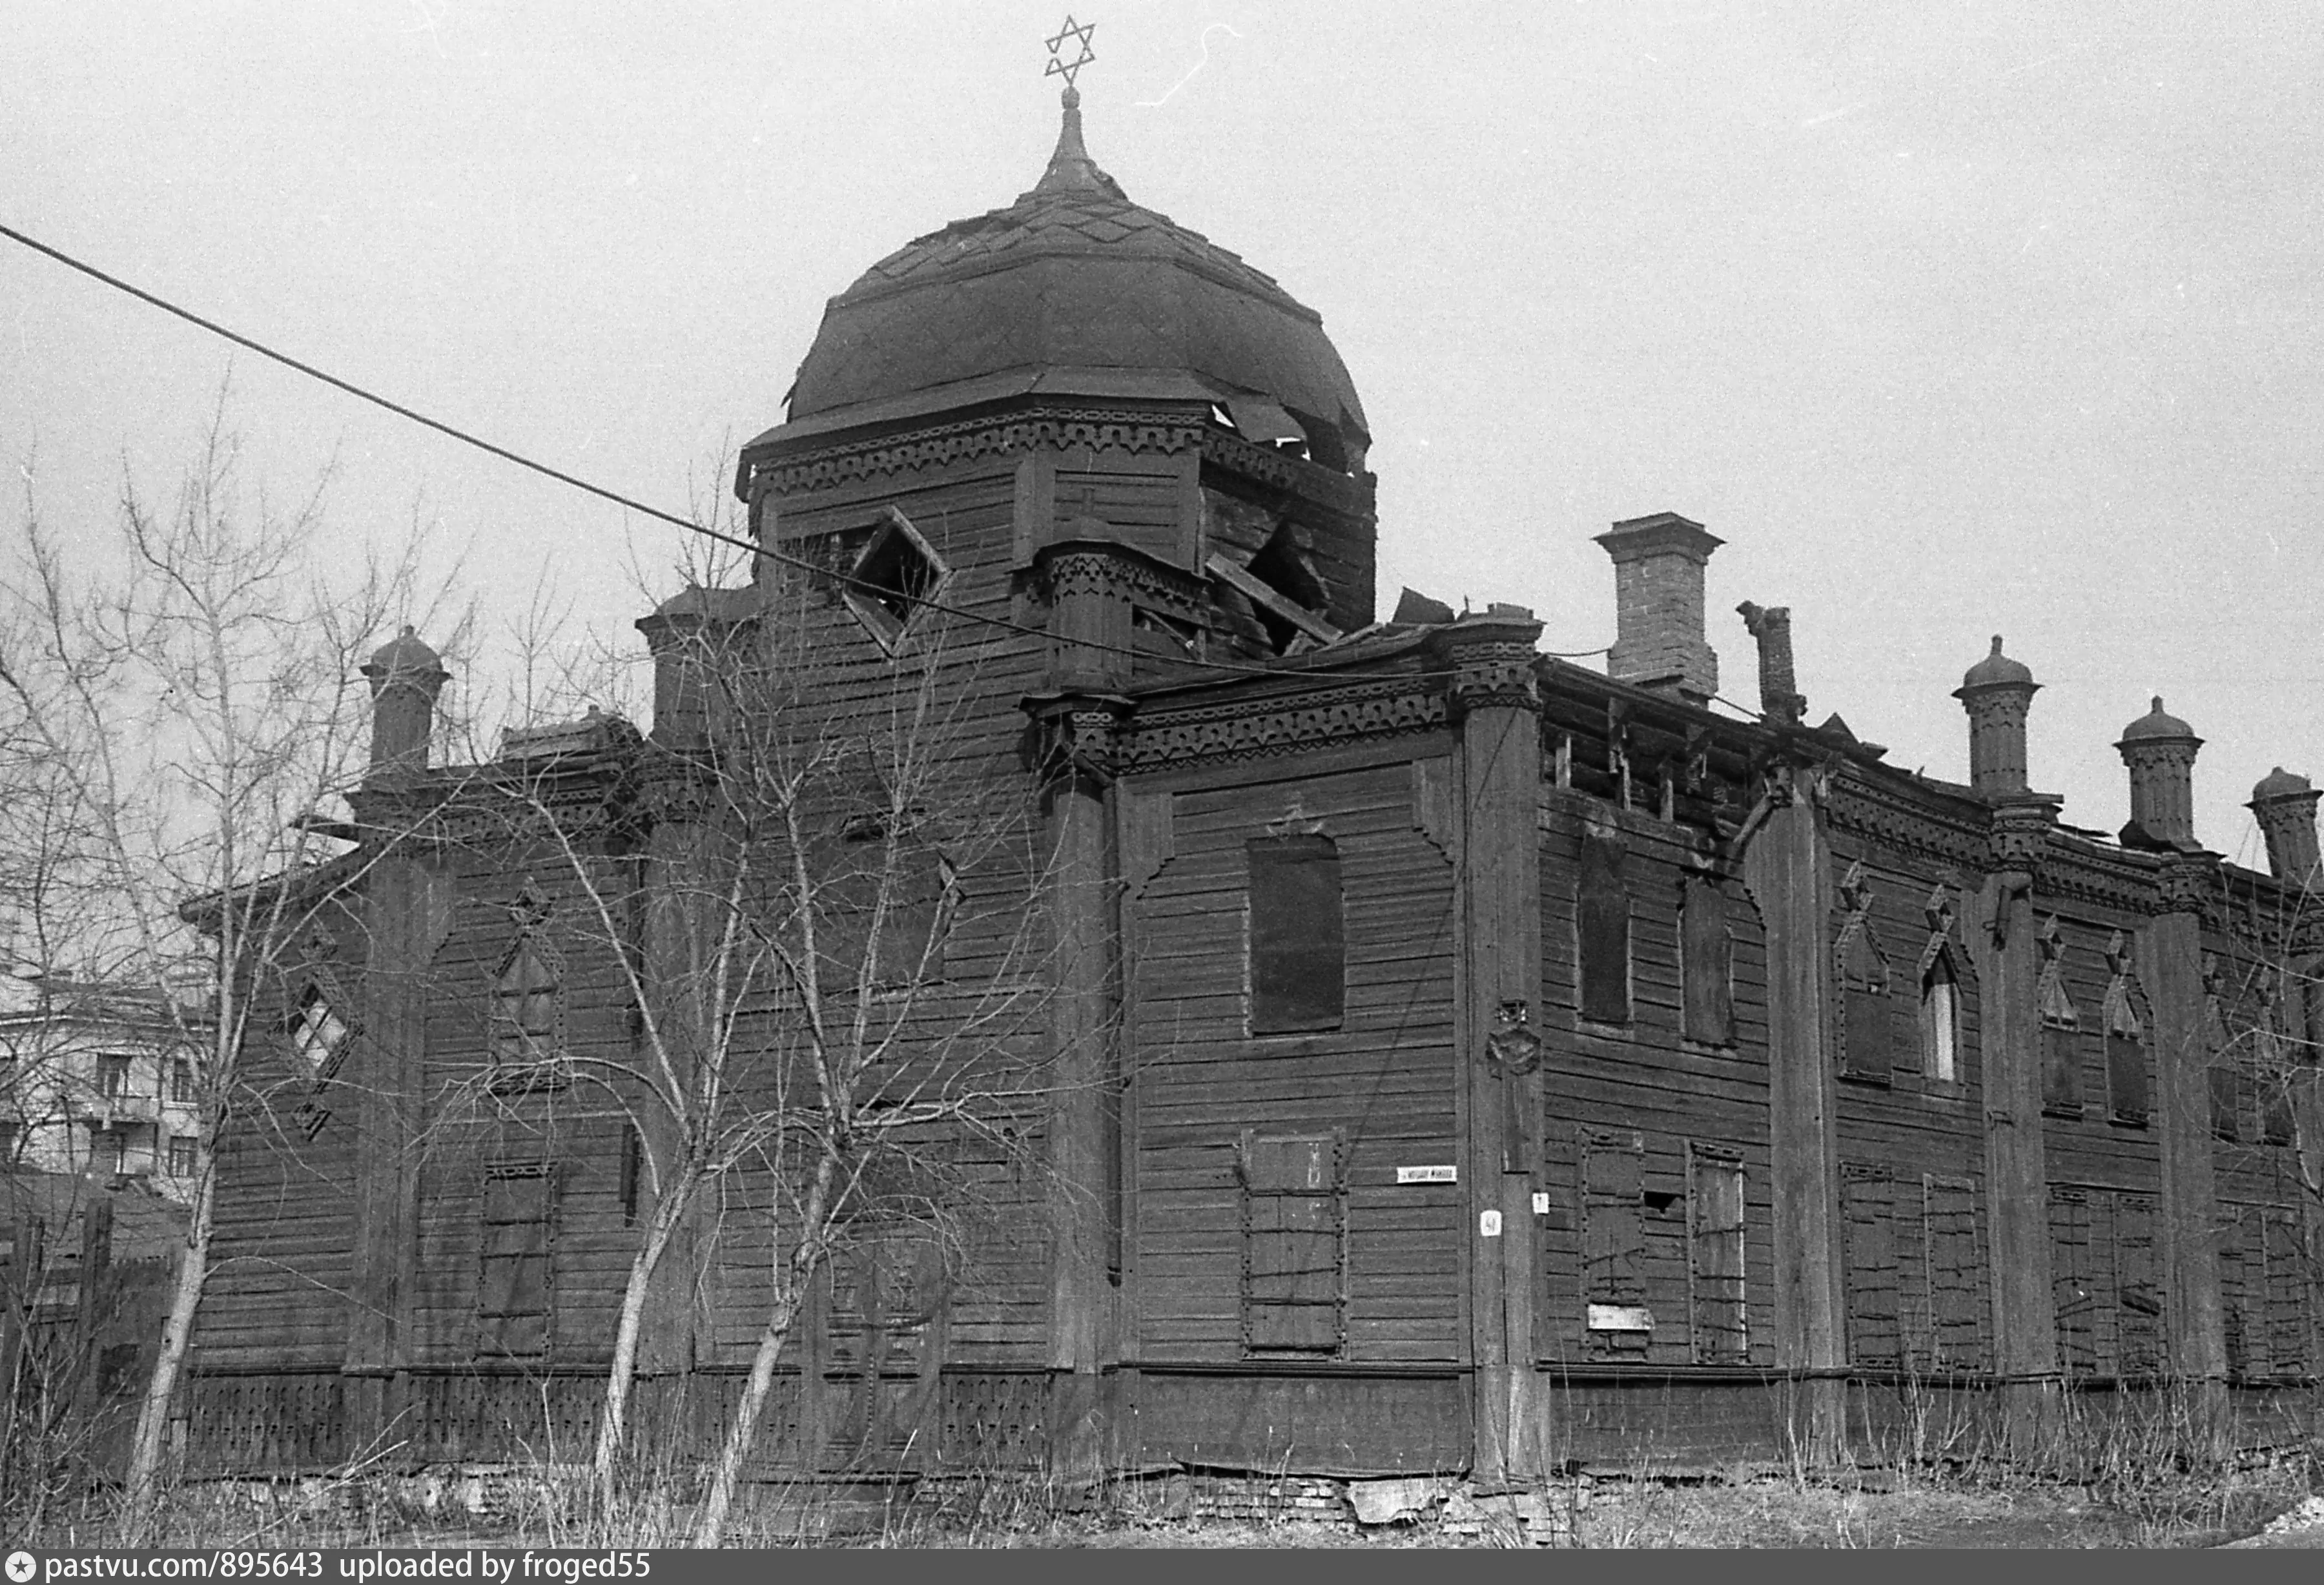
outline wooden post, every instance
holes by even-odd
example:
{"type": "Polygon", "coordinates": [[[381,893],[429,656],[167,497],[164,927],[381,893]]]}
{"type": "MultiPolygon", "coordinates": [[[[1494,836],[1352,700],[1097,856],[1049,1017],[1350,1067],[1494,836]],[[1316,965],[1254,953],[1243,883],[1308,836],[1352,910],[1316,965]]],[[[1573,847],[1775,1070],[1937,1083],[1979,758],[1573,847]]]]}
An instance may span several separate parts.
{"type": "Polygon", "coordinates": [[[1455,672],[1451,698],[1461,729],[1456,758],[1462,931],[1456,964],[1456,1058],[1467,1093],[1463,1171],[1467,1184],[1474,1480],[1487,1490],[1532,1487],[1543,1478],[1549,1437],[1536,1366],[1538,1232],[1530,1203],[1540,1178],[1539,1110],[1538,1037],[1528,1027],[1544,981],[1540,930],[1539,707],[1534,647],[1542,629],[1527,611],[1497,606],[1488,616],[1463,619],[1446,637],[1455,672]]]}
{"type": "Polygon", "coordinates": [[[2147,925],[2138,957],[2153,1016],[2161,1173],[2159,1215],[2172,1369],[2190,1391],[2200,1431],[2213,1436],[2223,1432],[2227,1357],[2216,1228],[2218,1211],[2210,1123],[2209,1063],[2201,964],[2200,909],[2218,884],[2214,862],[2209,854],[2166,853],[2159,883],[2164,911],[2147,925]]]}
{"type": "Polygon", "coordinates": [[[73,1403],[84,1431],[92,1428],[98,1404],[98,1346],[109,1317],[112,1284],[108,1281],[112,1255],[113,1206],[109,1194],[85,1182],[75,1334],[73,1403]]]}
{"type": "Polygon", "coordinates": [[[1837,1461],[1844,1446],[1847,1347],[1838,1180],[1831,971],[1832,855],[1817,814],[1821,774],[1806,765],[1779,765],[1771,773],[1765,794],[1768,810],[1743,852],[1743,879],[1763,921],[1768,969],[1770,1175],[1775,1204],[1774,1270],[1776,1364],[1801,1384],[1789,1407],[1790,1433],[1812,1462],[1837,1461]]]}
{"type": "Polygon", "coordinates": [[[2040,963],[2033,898],[2042,852],[2055,820],[2057,799],[2030,793],[1997,801],[1992,816],[1995,869],[1980,893],[1978,921],[1969,934],[1980,954],[1981,1048],[1995,1367],[2003,1378],[2003,1417],[2007,1445],[2021,1457],[2040,1457],[2055,1428],[2060,1387],[2049,1237],[2046,1153],[2043,1125],[2043,1036],[2040,1009],[2040,963]]]}

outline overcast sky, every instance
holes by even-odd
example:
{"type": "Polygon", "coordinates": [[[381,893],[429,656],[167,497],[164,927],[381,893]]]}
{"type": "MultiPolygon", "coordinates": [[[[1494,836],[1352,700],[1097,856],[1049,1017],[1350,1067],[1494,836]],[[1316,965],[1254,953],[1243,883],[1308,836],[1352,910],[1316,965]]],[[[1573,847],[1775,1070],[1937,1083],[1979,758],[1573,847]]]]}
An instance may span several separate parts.
{"type": "MultiPolygon", "coordinates": [[[[2208,741],[2196,771],[2198,835],[2261,862],[2243,800],[2273,763],[2324,779],[2319,434],[2324,434],[2324,13],[2305,3],[1740,5],[1628,0],[1483,7],[1112,0],[1089,8],[1099,60],[1081,75],[1091,152],[1136,200],[1234,248],[1322,314],[1362,394],[1376,437],[1382,613],[1406,582],[1445,600],[1529,604],[1560,650],[1612,639],[1611,571],[1590,538],[1614,520],[1673,509],[1729,540],[1710,566],[1711,625],[1728,698],[1756,703],[1754,660],[1735,603],[1788,604],[1812,720],[1836,710],[1904,766],[1964,779],[1967,731],[1950,691],[1997,631],[2045,685],[2032,716],[2033,782],[2068,796],[2065,819],[2113,831],[2128,814],[2115,738],[2157,692],[2208,741]]],[[[1056,83],[1041,73],[1062,4],[464,3],[460,0],[13,0],[0,65],[0,219],[244,331],[513,447],[674,510],[726,484],[735,446],[772,422],[828,296],[908,238],[1009,201],[1035,180],[1056,134],[1056,83]]],[[[547,575],[588,622],[616,635],[674,580],[678,535],[475,455],[243,354],[231,401],[254,478],[292,494],[335,454],[334,549],[433,519],[501,611],[521,606],[547,575]]],[[[223,344],[0,242],[0,447],[54,524],[102,524],[128,470],[163,489],[192,448],[228,362],[223,344]]]]}

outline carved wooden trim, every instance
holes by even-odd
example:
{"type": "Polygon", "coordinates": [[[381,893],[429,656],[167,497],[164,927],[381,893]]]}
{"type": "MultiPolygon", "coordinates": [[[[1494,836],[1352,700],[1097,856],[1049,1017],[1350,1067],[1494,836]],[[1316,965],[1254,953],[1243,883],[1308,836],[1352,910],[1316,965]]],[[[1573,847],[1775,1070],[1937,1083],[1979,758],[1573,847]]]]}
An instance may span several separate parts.
{"type": "Polygon", "coordinates": [[[1201,707],[1138,713],[1117,746],[1117,772],[1123,774],[1145,773],[1201,763],[1228,762],[1297,752],[1325,745],[1394,737],[1442,728],[1447,722],[1446,699],[1416,679],[1392,679],[1296,696],[1281,701],[1239,699],[1201,707]]]}

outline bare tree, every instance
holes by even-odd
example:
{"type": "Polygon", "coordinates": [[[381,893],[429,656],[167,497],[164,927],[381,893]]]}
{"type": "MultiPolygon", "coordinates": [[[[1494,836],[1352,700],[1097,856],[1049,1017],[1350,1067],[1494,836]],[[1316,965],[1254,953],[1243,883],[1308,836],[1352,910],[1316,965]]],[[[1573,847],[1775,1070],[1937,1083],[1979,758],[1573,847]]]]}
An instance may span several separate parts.
{"type": "Polygon", "coordinates": [[[318,570],[312,546],[324,532],[323,484],[289,511],[244,498],[223,392],[203,447],[165,511],[124,482],[114,535],[51,530],[29,502],[0,607],[0,680],[12,704],[14,742],[42,768],[62,856],[49,882],[79,902],[72,929],[43,950],[78,955],[112,983],[169,988],[201,1115],[184,1243],[154,1368],[143,1392],[128,1464],[126,1531],[133,1540],[151,1532],[163,1473],[166,1434],[210,1265],[218,1148],[227,1129],[263,1123],[270,1098],[247,1083],[242,1061],[260,1002],[254,990],[309,929],[337,884],[347,844],[328,819],[360,764],[367,717],[358,663],[400,616],[429,621],[413,544],[398,558],[318,570]]]}
{"type": "Polygon", "coordinates": [[[768,565],[748,589],[687,588],[645,623],[657,653],[657,734],[636,751],[649,831],[638,867],[610,864],[599,835],[562,811],[548,779],[506,770],[496,785],[519,817],[497,840],[547,843],[586,897],[584,928],[626,978],[640,1031],[627,1055],[553,1053],[632,1120],[650,1200],[621,1300],[593,1464],[600,1496],[610,1502],[629,1437],[641,1342],[656,1284],[699,1281],[713,1235],[700,1225],[712,1201],[748,1205],[743,1225],[722,1230],[765,1259],[764,1322],[695,1525],[696,1544],[716,1544],[753,1448],[776,1369],[817,1274],[856,1229],[906,1226],[936,1248],[956,1244],[976,1200],[955,1170],[962,1139],[991,1155],[1013,1149],[1021,1116],[1043,1093],[1044,950],[1033,901],[1042,877],[1032,799],[1017,765],[1015,724],[996,715],[939,612],[906,610],[886,650],[832,640],[836,582],[768,565]],[[674,1275],[664,1265],[681,1245],[690,1252],[674,1275]]]}

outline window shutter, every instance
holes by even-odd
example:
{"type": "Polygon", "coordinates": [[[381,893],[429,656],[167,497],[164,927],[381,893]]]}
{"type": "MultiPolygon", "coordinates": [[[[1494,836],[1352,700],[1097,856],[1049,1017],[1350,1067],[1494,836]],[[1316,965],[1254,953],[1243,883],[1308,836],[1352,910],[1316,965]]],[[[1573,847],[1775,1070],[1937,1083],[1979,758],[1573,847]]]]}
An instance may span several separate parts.
{"type": "Polygon", "coordinates": [[[2153,1238],[2154,1201],[2149,1196],[2125,1194],[2116,1196],[2115,1221],[2115,1265],[2117,1337],[2117,1371],[2126,1376],[2145,1377],[2157,1374],[2163,1369],[2163,1291],[2155,1262],[2153,1238]]]}
{"type": "Polygon", "coordinates": [[[2079,1031],[2070,1025],[2047,1021],[2043,1027],[2043,1104],[2044,1110],[2079,1115],[2081,1106],[2079,1031]]]}
{"type": "Polygon", "coordinates": [[[1334,843],[1326,836],[1303,834],[1250,840],[1246,848],[1249,868],[1249,974],[1250,1032],[1255,1035],[1338,1028],[1344,1015],[1344,931],[1341,865],[1334,843]]]}
{"type": "Polygon", "coordinates": [[[1338,1142],[1333,1136],[1270,1138],[1245,1135],[1242,1157],[1243,1204],[1242,1323],[1246,1350],[1254,1353],[1339,1354],[1344,1347],[1344,1205],[1338,1142]]]}
{"type": "Polygon", "coordinates": [[[1748,1359],[1745,1302],[1745,1206],[1743,1166],[1738,1158],[1691,1146],[1689,1152],[1689,1223],[1691,1266],[1692,1329],[1695,1359],[1700,1363],[1741,1363],[1748,1359]]]}
{"type": "Polygon", "coordinates": [[[548,1167],[529,1166],[488,1169],[484,1181],[480,1230],[480,1264],[477,1304],[480,1353],[537,1357],[548,1351],[552,1289],[553,1178],[548,1167]]]}
{"type": "Polygon", "coordinates": [[[1690,875],[1682,885],[1682,950],[1683,986],[1683,1032],[1687,1037],[1705,1044],[1726,1045],[1733,1041],[1732,949],[1723,891],[1712,877],[1690,875]]]}
{"type": "Polygon", "coordinates": [[[2271,1208],[2262,1214],[2261,1246],[2265,1266],[2265,1304],[2270,1365],[2277,1376],[2307,1376],[2312,1367],[2308,1295],[2314,1279],[2303,1252],[2299,1212],[2271,1208]]]}
{"type": "Polygon", "coordinates": [[[1892,1183],[1886,1168],[1857,1164],[1842,1164],[1842,1209],[1847,1229],[1846,1258],[1849,1358],[1854,1364],[1893,1367],[1900,1362],[1899,1276],[1892,1216],[1892,1183]]]}
{"type": "MultiPolygon", "coordinates": [[[[1585,1322],[1592,1306],[1643,1311],[1646,1301],[1643,1209],[1643,1137],[1633,1130],[1592,1130],[1585,1135],[1581,1157],[1585,1322]]],[[[1593,1350],[1643,1351],[1651,1341],[1650,1330],[1631,1327],[1624,1324],[1591,1326],[1587,1334],[1593,1350]]]]}
{"type": "Polygon", "coordinates": [[[2049,1221],[2054,1315],[2061,1367],[2068,1375],[2089,1375],[2098,1368],[2093,1326],[2097,1306],[2090,1258],[2090,1221],[2089,1196],[2083,1190],[2052,1187],[2049,1198],[2049,1221]]]}
{"type": "Polygon", "coordinates": [[[1578,867],[1577,924],[1581,1017],[1601,1023],[1627,1023],[1631,1017],[1629,980],[1630,906],[1624,873],[1625,850],[1618,834],[1584,832],[1578,867]]]}
{"type": "Polygon", "coordinates": [[[1977,1188],[1972,1179],[1931,1175],[1924,1178],[1923,1216],[1933,1364],[1940,1370],[1973,1370],[1985,1368],[1983,1266],[1978,1256],[1976,1218],[1977,1188]]]}

